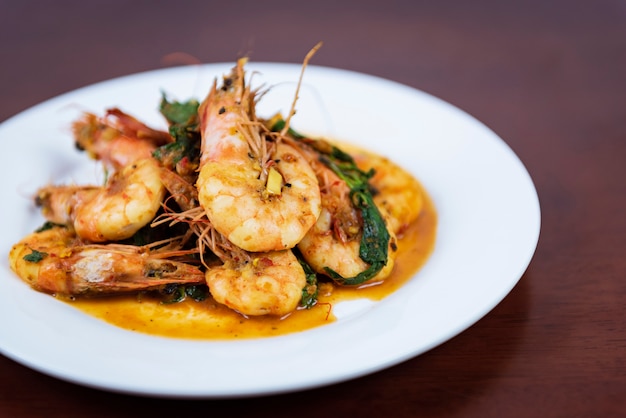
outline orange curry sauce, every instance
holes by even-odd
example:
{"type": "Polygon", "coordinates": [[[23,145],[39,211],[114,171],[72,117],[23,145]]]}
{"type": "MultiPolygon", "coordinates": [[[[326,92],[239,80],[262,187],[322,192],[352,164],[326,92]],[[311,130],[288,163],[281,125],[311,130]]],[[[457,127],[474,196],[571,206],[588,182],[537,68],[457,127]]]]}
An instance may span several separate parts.
{"type": "Polygon", "coordinates": [[[71,305],[90,315],[122,328],[143,333],[175,338],[213,340],[255,338],[282,335],[321,326],[334,321],[333,306],[343,301],[364,298],[378,301],[400,288],[408,279],[420,280],[415,274],[426,261],[433,250],[436,235],[437,217],[433,203],[424,191],[424,203],[422,211],[417,221],[406,229],[398,241],[398,253],[394,270],[391,276],[382,282],[358,287],[342,287],[327,283],[321,283],[317,305],[310,309],[299,309],[285,317],[246,317],[217,303],[210,297],[199,303],[188,298],[180,303],[162,304],[157,300],[143,295],[116,296],[68,301],[71,305]]]}

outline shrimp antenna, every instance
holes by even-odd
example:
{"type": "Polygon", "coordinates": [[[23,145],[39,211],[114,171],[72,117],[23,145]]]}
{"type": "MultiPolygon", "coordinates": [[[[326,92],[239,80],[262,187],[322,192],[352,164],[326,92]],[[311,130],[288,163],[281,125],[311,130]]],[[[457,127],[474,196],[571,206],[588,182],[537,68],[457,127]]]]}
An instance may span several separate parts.
{"type": "Polygon", "coordinates": [[[283,128],[280,133],[280,137],[284,137],[287,132],[289,128],[291,118],[295,113],[295,107],[297,102],[302,81],[305,69],[307,66],[309,61],[322,46],[323,42],[320,41],[308,52],[304,59],[296,90],[293,102],[291,108],[287,117],[283,128]]]}

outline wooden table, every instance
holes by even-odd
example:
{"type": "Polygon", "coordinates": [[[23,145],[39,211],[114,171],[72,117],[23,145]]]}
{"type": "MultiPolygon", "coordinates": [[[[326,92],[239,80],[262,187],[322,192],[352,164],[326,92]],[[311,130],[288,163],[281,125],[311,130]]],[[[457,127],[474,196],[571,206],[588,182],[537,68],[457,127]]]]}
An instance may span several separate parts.
{"type": "MultiPolygon", "coordinates": [[[[202,401],[139,398],[91,389],[50,378],[0,355],[0,417],[140,416],[275,416],[324,417],[332,416],[601,417],[626,416],[626,3],[619,0],[531,0],[523,2],[481,1],[477,2],[365,1],[268,2],[146,1],[68,1],[46,2],[2,0],[0,4],[0,121],[55,95],[105,79],[180,63],[180,53],[202,62],[227,62],[246,52],[255,61],[301,62],[304,53],[319,40],[326,42],[313,63],[378,75],[434,94],[474,115],[500,135],[524,162],[537,187],[542,209],[542,231],[536,254],[518,285],[494,310],[465,332],[429,352],[383,371],[345,383],[303,392],[249,399],[202,401]]],[[[2,138],[3,147],[18,138],[2,138]]]]}

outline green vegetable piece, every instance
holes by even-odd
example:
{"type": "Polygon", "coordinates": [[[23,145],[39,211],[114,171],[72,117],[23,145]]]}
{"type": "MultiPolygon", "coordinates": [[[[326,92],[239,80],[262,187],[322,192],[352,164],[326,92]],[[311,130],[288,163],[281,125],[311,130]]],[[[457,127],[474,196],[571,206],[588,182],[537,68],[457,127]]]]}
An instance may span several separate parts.
{"type": "Polygon", "coordinates": [[[64,225],[58,224],[50,221],[46,221],[43,225],[36,229],[35,232],[41,232],[49,230],[56,227],[65,227],[64,225]]]}
{"type": "Polygon", "coordinates": [[[46,257],[48,256],[48,253],[39,251],[37,250],[31,249],[31,253],[24,256],[23,259],[28,262],[37,263],[41,261],[46,257]]]}
{"type": "Polygon", "coordinates": [[[164,287],[161,292],[169,298],[161,301],[161,304],[173,304],[181,302],[188,297],[192,298],[195,302],[200,302],[206,299],[209,293],[208,288],[204,285],[189,285],[187,286],[175,284],[171,284],[164,287]]]}
{"type": "Polygon", "coordinates": [[[206,299],[208,295],[208,289],[206,286],[198,285],[190,285],[185,287],[185,294],[190,297],[195,301],[198,302],[202,301],[206,299]]]}
{"type": "Polygon", "coordinates": [[[198,101],[193,99],[186,102],[169,102],[166,97],[165,93],[162,93],[162,98],[159,109],[161,114],[163,115],[170,124],[186,124],[191,119],[196,117],[199,105],[198,101]]]}
{"type": "Polygon", "coordinates": [[[309,309],[316,305],[319,291],[317,284],[317,275],[310,266],[303,258],[301,254],[297,249],[293,249],[294,254],[298,260],[302,267],[305,273],[306,280],[306,284],[302,291],[302,296],[301,300],[300,305],[307,309],[309,309]]]}
{"type": "MultiPolygon", "coordinates": [[[[280,132],[284,127],[286,123],[286,121],[282,119],[277,119],[278,115],[271,119],[275,120],[274,121],[274,125],[270,126],[270,130],[276,132],[280,132]]],[[[303,139],[306,137],[303,135],[290,128],[288,128],[287,133],[293,137],[295,139],[303,139]]]]}
{"type": "Polygon", "coordinates": [[[199,158],[200,137],[198,115],[197,113],[199,104],[196,100],[190,100],[186,102],[169,102],[164,94],[159,109],[161,113],[169,123],[169,133],[175,140],[175,142],[162,146],[154,151],[153,156],[159,160],[173,166],[184,158],[194,161],[199,158]]]}
{"type": "Polygon", "coordinates": [[[171,296],[166,300],[160,302],[163,304],[172,304],[182,302],[185,298],[185,290],[184,286],[174,285],[166,285],[164,291],[165,294],[171,296]]]}

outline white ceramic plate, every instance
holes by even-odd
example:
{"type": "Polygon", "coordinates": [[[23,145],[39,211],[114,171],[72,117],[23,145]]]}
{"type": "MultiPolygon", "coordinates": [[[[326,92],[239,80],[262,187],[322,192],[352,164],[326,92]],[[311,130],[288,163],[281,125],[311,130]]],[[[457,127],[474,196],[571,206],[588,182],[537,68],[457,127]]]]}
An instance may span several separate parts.
{"type": "MultiPolygon", "coordinates": [[[[341,70],[311,66],[306,71],[297,113],[291,125],[300,130],[354,142],[388,156],[412,172],[430,192],[437,209],[439,225],[435,251],[425,266],[401,289],[380,302],[335,305],[338,321],[326,326],[286,336],[242,341],[204,342],[159,338],[123,330],[88,316],[47,295],[32,290],[9,271],[7,256],[11,246],[44,221],[28,199],[38,187],[48,182],[74,180],[80,184],[96,178],[99,168],[74,149],[68,126],[84,109],[100,114],[108,107],[117,106],[154,126],[165,126],[157,110],[162,90],[177,101],[204,97],[214,77],[226,73],[232,64],[216,64],[195,67],[173,68],[123,77],[70,92],[29,109],[0,125],[0,139],[4,150],[0,155],[1,187],[5,201],[0,219],[0,353],[45,374],[83,385],[126,393],[169,397],[210,398],[261,395],[300,390],[343,381],[381,370],[423,353],[462,332],[486,314],[506,296],[524,273],[536,248],[540,227],[539,203],[531,178],[518,158],[497,135],[475,119],[451,105],[415,89],[375,77],[341,70]]],[[[300,65],[249,63],[248,71],[256,70],[252,84],[274,86],[260,104],[260,116],[268,116],[279,110],[288,113],[300,69],[300,65]]]]}

